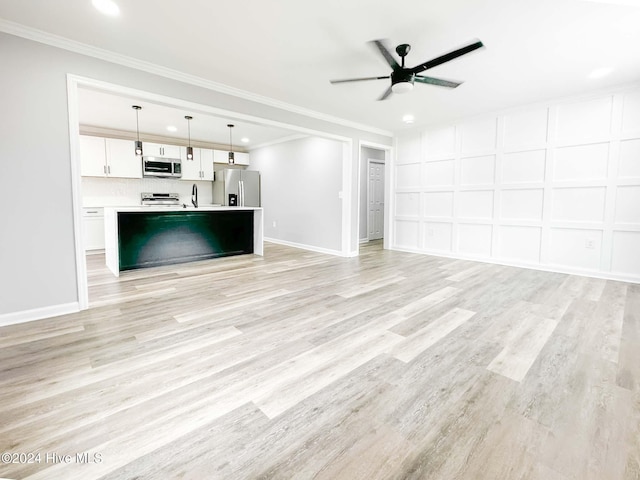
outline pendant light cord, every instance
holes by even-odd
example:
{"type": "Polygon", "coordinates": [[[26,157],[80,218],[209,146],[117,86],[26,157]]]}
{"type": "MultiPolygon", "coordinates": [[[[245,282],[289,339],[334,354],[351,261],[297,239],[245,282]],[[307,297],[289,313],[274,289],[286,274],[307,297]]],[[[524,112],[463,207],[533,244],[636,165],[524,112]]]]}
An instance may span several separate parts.
{"type": "Polygon", "coordinates": [[[191,147],[190,138],[190,121],[191,121],[193,117],[188,115],[184,117],[187,120],[188,124],[188,146],[191,147]]]}

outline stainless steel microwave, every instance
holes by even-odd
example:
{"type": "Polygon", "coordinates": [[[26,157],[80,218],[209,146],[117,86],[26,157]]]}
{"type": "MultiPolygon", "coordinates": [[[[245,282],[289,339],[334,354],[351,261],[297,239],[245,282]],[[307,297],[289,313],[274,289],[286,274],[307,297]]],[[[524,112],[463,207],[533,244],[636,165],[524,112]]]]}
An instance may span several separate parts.
{"type": "Polygon", "coordinates": [[[177,159],[160,157],[144,156],[142,157],[143,165],[143,177],[168,177],[181,178],[182,175],[181,170],[181,160],[177,159]]]}

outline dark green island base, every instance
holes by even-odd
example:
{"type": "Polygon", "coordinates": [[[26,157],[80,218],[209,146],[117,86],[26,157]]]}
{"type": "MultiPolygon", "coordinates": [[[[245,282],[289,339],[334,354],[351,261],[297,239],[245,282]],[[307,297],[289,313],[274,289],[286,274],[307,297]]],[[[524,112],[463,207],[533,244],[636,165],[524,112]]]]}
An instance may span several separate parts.
{"type": "Polygon", "coordinates": [[[154,211],[146,212],[118,212],[118,236],[119,270],[126,270],[194,261],[232,255],[249,254],[254,252],[254,212],[250,210],[226,211],[154,211]]]}

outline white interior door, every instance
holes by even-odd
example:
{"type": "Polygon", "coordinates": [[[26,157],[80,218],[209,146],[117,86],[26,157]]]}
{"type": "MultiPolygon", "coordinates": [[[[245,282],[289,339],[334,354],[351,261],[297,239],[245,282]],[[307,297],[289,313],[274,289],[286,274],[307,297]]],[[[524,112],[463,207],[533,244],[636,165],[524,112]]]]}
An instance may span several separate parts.
{"type": "Polygon", "coordinates": [[[368,160],[368,176],[369,180],[368,187],[368,236],[369,240],[374,240],[383,238],[384,224],[384,163],[376,161],[368,160]]]}

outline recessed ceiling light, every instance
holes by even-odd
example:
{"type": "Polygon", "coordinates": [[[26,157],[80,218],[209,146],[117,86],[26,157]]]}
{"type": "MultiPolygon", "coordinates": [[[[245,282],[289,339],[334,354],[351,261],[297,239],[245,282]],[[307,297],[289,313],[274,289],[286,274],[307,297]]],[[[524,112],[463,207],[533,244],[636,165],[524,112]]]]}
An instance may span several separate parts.
{"type": "Polygon", "coordinates": [[[409,114],[402,116],[402,121],[407,124],[413,124],[414,122],[414,116],[409,114]]]}
{"type": "Polygon", "coordinates": [[[241,137],[241,142],[246,143],[250,142],[249,141],[249,138],[245,137],[243,137],[242,139],[241,137]]]}
{"type": "Polygon", "coordinates": [[[177,130],[178,129],[174,126],[167,126],[167,130],[171,132],[176,132],[177,130]]]}
{"type": "Polygon", "coordinates": [[[604,77],[612,72],[613,69],[609,67],[603,67],[593,70],[588,76],[588,78],[592,79],[596,79],[604,77]]]}
{"type": "Polygon", "coordinates": [[[118,6],[114,1],[110,0],[92,0],[92,3],[97,10],[106,15],[115,16],[119,14],[120,10],[118,6]]]}

